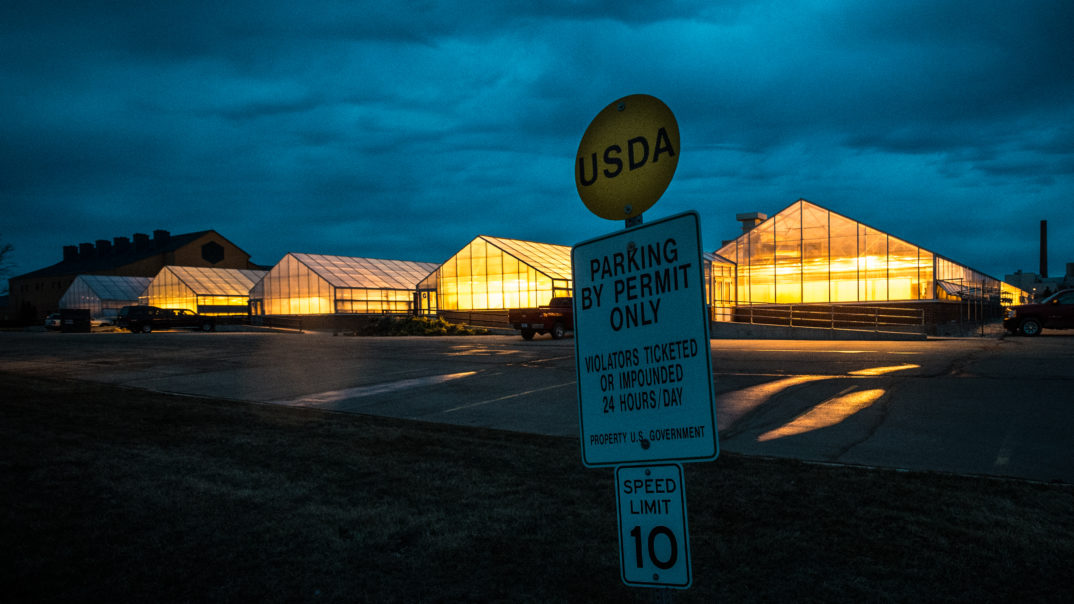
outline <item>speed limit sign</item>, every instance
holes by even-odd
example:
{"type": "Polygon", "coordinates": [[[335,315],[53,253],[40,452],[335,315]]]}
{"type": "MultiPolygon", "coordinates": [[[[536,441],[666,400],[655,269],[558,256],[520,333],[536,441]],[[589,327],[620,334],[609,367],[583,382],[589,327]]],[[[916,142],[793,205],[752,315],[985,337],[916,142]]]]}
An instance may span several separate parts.
{"type": "Polygon", "coordinates": [[[647,466],[620,466],[616,467],[617,505],[620,533],[620,554],[622,579],[625,584],[636,586],[689,588],[692,582],[682,467],[678,463],[647,466]]]}

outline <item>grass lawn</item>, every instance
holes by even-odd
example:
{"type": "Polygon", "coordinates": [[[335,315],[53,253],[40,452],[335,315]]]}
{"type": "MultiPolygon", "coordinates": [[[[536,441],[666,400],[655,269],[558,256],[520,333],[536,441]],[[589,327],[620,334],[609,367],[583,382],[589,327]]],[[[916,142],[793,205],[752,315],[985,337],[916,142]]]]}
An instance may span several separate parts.
{"type": "MultiPolygon", "coordinates": [[[[5,601],[253,601],[264,602],[653,601],[653,590],[623,586],[620,576],[613,470],[583,468],[577,440],[152,393],[81,382],[50,381],[0,372],[0,577],[5,601]]],[[[985,478],[825,466],[724,454],[714,463],[684,465],[694,585],[671,594],[675,602],[811,601],[861,601],[1069,602],[1074,590],[1074,487],[985,478]]]]}

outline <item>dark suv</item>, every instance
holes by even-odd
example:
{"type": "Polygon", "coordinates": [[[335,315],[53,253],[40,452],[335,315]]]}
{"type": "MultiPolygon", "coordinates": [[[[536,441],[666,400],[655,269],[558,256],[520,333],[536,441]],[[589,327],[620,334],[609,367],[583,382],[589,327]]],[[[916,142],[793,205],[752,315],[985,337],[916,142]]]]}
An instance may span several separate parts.
{"type": "Polygon", "coordinates": [[[123,306],[117,314],[116,323],[118,327],[128,329],[132,332],[149,333],[155,329],[188,328],[199,329],[203,331],[215,331],[215,318],[208,316],[203,316],[186,309],[166,309],[153,306],[123,306]]]}
{"type": "Polygon", "coordinates": [[[1036,303],[1012,306],[1008,309],[1003,323],[1008,332],[1031,336],[1039,335],[1043,328],[1056,329],[1069,329],[1074,328],[1074,289],[1058,290],[1058,292],[1036,303]]]}

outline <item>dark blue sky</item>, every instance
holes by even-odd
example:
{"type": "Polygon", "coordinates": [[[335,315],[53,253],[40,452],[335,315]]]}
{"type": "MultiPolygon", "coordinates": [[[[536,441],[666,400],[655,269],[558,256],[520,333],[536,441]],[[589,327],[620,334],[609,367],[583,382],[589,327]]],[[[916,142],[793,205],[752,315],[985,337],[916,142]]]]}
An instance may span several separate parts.
{"type": "Polygon", "coordinates": [[[1000,278],[1017,269],[1037,271],[1039,220],[1049,220],[1050,275],[1074,260],[1074,5],[1070,1],[726,2],[340,2],[5,2],[0,10],[0,237],[14,246],[15,275],[59,262],[62,246],[163,228],[177,233],[213,228],[270,266],[290,251],[442,262],[479,233],[569,245],[622,227],[589,214],[577,196],[573,173],[576,148],[591,118],[608,103],[627,94],[647,93],[662,99],[678,118],[682,146],[677,174],[662,199],[645,215],[652,219],[689,209],[700,212],[706,250],[739,233],[735,212],[775,212],[802,197],[1000,278]]]}

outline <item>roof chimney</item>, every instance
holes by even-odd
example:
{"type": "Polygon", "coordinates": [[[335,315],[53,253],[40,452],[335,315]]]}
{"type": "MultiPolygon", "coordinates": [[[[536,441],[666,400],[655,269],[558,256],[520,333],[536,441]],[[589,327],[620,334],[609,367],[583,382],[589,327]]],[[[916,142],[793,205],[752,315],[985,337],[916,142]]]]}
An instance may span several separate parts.
{"type": "Polygon", "coordinates": [[[162,248],[166,246],[169,242],[170,238],[170,231],[157,229],[153,233],[153,240],[154,246],[158,248],[162,248]]]}
{"type": "Polygon", "coordinates": [[[129,251],[131,246],[130,238],[120,236],[113,238],[113,246],[116,253],[119,254],[125,253],[129,251]]]}
{"type": "Polygon", "coordinates": [[[1040,220],[1040,275],[1043,280],[1048,277],[1047,244],[1047,220],[1040,220]]]}
{"type": "Polygon", "coordinates": [[[78,259],[79,249],[77,245],[68,245],[63,247],[63,261],[74,261],[78,259]]]}
{"type": "Polygon", "coordinates": [[[144,251],[149,249],[149,235],[142,233],[134,233],[133,236],[135,250],[140,251],[144,251]]]}
{"type": "Polygon", "coordinates": [[[79,243],[79,259],[91,259],[95,257],[95,249],[93,244],[88,242],[84,243],[79,243]]]}
{"type": "Polygon", "coordinates": [[[767,219],[767,215],[759,212],[738,213],[735,218],[742,223],[742,232],[746,233],[767,219]]]}
{"type": "Polygon", "coordinates": [[[112,246],[111,241],[105,239],[100,240],[96,240],[95,244],[98,256],[105,256],[110,255],[112,250],[112,246]]]}

